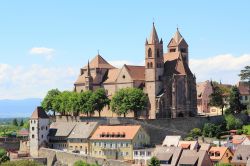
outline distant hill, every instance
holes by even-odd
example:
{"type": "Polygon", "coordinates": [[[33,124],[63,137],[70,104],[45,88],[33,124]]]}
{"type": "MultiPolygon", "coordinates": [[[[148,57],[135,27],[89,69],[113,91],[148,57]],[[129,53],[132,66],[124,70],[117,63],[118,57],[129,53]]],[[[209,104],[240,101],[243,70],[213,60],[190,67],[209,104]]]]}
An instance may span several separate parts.
{"type": "Polygon", "coordinates": [[[31,99],[13,100],[0,100],[0,118],[8,118],[25,117],[30,117],[36,106],[40,106],[42,99],[36,98],[29,98],[31,99]]]}

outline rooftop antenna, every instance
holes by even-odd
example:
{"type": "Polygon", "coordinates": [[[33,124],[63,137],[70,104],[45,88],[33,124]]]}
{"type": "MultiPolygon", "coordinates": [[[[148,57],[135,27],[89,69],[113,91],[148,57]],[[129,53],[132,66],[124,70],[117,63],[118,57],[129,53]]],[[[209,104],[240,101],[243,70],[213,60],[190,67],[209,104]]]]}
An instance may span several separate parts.
{"type": "Polygon", "coordinates": [[[98,54],[99,56],[100,54],[99,53],[99,49],[97,50],[98,54]]]}

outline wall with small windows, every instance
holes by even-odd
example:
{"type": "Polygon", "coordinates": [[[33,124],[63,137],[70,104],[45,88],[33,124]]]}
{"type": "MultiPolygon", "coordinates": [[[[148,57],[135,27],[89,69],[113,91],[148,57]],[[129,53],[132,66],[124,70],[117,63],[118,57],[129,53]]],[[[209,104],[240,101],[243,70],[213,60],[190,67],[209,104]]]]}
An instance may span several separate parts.
{"type": "Polygon", "coordinates": [[[47,137],[49,130],[49,119],[31,119],[30,122],[30,130],[29,134],[30,146],[30,155],[33,157],[38,157],[38,149],[42,146],[47,142],[47,137]]]}

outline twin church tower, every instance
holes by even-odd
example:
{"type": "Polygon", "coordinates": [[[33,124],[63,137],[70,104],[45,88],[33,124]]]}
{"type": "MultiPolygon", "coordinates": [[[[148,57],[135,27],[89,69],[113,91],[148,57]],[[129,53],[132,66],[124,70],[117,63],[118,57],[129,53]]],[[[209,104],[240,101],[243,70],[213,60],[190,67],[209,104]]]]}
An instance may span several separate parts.
{"type": "MultiPolygon", "coordinates": [[[[147,110],[142,110],[139,116],[143,118],[155,119],[158,118],[173,118],[187,116],[195,116],[197,112],[196,79],[189,68],[188,45],[187,43],[180,33],[178,29],[168,44],[166,53],[164,53],[162,39],[159,40],[154,22],[150,36],[145,43],[145,66],[128,65],[124,64],[122,68],[117,68],[111,65],[102,57],[99,54],[84,67],[80,69],[80,73],[74,85],[75,91],[79,92],[87,90],[94,90],[98,88],[104,88],[110,97],[119,89],[129,87],[142,88],[147,95],[149,99],[147,110]]],[[[107,110],[104,110],[101,116],[117,116],[107,110]]]]}

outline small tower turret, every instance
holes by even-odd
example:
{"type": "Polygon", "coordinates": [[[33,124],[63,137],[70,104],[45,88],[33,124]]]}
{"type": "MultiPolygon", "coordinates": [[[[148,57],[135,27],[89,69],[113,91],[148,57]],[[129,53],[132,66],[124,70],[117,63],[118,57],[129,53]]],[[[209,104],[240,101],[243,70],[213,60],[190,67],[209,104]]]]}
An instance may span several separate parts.
{"type": "Polygon", "coordinates": [[[185,62],[188,64],[189,63],[188,50],[188,45],[187,43],[180,33],[178,27],[176,32],[170,41],[167,47],[168,47],[168,52],[181,52],[185,62]]]}
{"type": "Polygon", "coordinates": [[[85,79],[86,85],[85,86],[86,90],[93,90],[93,77],[92,79],[90,68],[89,62],[88,60],[87,72],[87,76],[86,74],[85,79]]]}
{"type": "Polygon", "coordinates": [[[48,142],[47,137],[49,130],[49,118],[45,111],[41,108],[43,107],[37,107],[34,112],[33,112],[29,122],[30,124],[29,136],[30,146],[30,155],[33,157],[38,157],[38,152],[40,147],[45,146],[46,146],[47,142],[48,142]]]}

